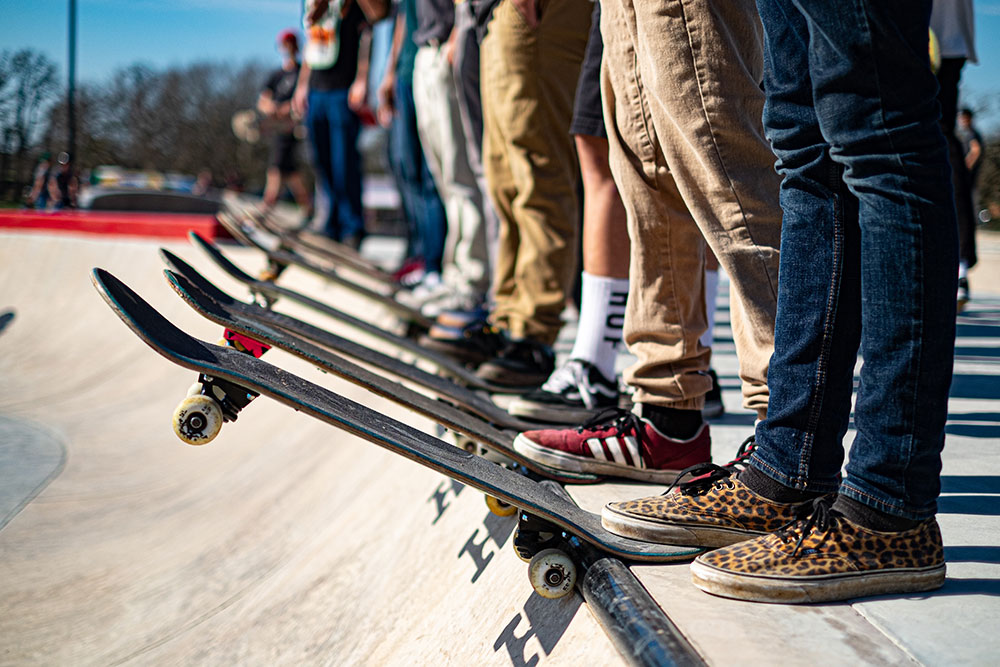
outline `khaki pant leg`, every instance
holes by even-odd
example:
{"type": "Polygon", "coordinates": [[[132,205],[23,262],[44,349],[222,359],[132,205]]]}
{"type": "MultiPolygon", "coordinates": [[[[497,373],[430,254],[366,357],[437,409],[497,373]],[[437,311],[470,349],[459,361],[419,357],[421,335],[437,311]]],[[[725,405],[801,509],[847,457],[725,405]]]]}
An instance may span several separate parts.
{"type": "Polygon", "coordinates": [[[576,252],[579,217],[577,190],[579,173],[574,144],[569,133],[575,89],[589,30],[589,3],[585,0],[551,0],[544,4],[540,27],[531,30],[510,2],[503,2],[496,8],[482,52],[485,149],[485,172],[501,221],[500,240],[497,264],[495,322],[508,328],[511,335],[553,343],[561,325],[560,316],[576,272],[576,252]]]}
{"type": "Polygon", "coordinates": [[[483,121],[482,161],[486,187],[498,218],[497,235],[493,271],[494,324],[507,330],[509,326],[505,316],[515,299],[515,267],[519,237],[513,218],[512,202],[517,193],[507,155],[508,145],[501,111],[507,102],[510,74],[506,62],[506,44],[495,27],[497,22],[495,15],[490,24],[490,29],[480,46],[481,98],[483,121]]]}
{"type": "Polygon", "coordinates": [[[761,119],[764,98],[759,86],[762,74],[762,31],[753,0],[606,0],[613,18],[601,25],[605,40],[627,27],[618,37],[630,40],[635,50],[635,67],[642,76],[652,126],[678,191],[731,280],[733,300],[731,313],[746,407],[765,414],[768,396],[766,380],[769,360],[773,349],[773,329],[776,310],[781,211],[778,200],[780,179],[773,169],[774,157],[763,135],[761,119]]]}
{"type": "Polygon", "coordinates": [[[636,402],[685,409],[700,409],[711,384],[708,371],[710,350],[698,341],[707,326],[704,298],[704,241],[700,230],[689,212],[667,167],[652,118],[645,82],[636,62],[634,43],[634,16],[615,3],[602,0],[602,32],[606,34],[601,86],[609,137],[611,168],[626,209],[631,246],[629,295],[624,326],[624,340],[638,361],[625,371],[626,382],[635,388],[636,402]]]}

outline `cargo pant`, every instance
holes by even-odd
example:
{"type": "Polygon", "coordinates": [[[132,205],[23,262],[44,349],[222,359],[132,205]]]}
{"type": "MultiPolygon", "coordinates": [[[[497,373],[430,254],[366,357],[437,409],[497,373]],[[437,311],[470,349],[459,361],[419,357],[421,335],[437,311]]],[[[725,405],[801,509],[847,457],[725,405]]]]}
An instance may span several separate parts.
{"type": "Polygon", "coordinates": [[[605,44],[602,85],[612,171],[626,207],[631,241],[630,290],[623,340],[639,360],[626,371],[625,380],[636,389],[635,401],[683,409],[700,409],[712,382],[707,372],[710,350],[698,342],[707,325],[704,298],[704,241],[708,242],[731,280],[731,320],[739,361],[745,407],[765,417],[768,399],[767,374],[773,343],[781,220],[778,177],[774,169],[774,158],[762,131],[762,30],[753,0],[602,0],[602,34],[605,44]]]}
{"type": "Polygon", "coordinates": [[[569,133],[576,85],[586,46],[592,6],[588,0],[546,0],[542,5],[541,23],[537,28],[530,28],[509,0],[503,0],[496,9],[481,47],[481,78],[484,134],[483,163],[490,194],[501,222],[495,271],[493,322],[515,338],[530,338],[550,345],[556,339],[566,298],[577,273],[577,254],[579,215],[578,189],[579,171],[574,143],[569,133]]]}

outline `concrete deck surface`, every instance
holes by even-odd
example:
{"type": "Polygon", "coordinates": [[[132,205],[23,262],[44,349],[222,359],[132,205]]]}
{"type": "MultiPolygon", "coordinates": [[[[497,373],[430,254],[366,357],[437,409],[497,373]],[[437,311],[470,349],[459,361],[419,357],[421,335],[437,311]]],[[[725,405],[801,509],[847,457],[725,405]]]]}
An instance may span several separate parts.
{"type": "MultiPolygon", "coordinates": [[[[111,313],[89,283],[88,270],[99,265],[117,275],[187,332],[209,341],[219,338],[218,328],[192,312],[165,286],[155,243],[97,240],[39,234],[0,234],[0,313],[12,307],[15,315],[0,337],[0,664],[619,664],[621,659],[578,596],[556,603],[535,596],[509,543],[514,524],[488,514],[480,494],[265,399],[257,400],[210,445],[195,449],[181,444],[170,430],[169,415],[194,378],[142,345],[111,313]]],[[[708,663],[721,665],[824,664],[995,664],[1000,651],[1000,297],[986,296],[1000,285],[990,279],[1000,242],[986,239],[969,309],[960,320],[940,517],[950,563],[946,588],[926,596],[800,607],[756,605],[713,598],[692,587],[686,565],[633,567],[634,572],[708,663]]],[[[715,460],[727,461],[752,429],[753,416],[740,409],[735,355],[725,319],[727,299],[722,298],[713,363],[722,380],[728,415],[712,424],[715,460]]],[[[431,433],[433,425],[276,350],[268,360],[431,433]]],[[[571,489],[580,504],[596,510],[609,500],[659,492],[656,486],[612,484],[571,489]]],[[[351,297],[293,268],[281,280],[324,300],[380,318],[351,297]]],[[[185,243],[167,245],[235,297],[247,294],[185,243]]],[[[287,302],[277,309],[344,333],[341,326],[287,302]]],[[[227,251],[250,270],[262,267],[260,254],[232,247],[227,251]]],[[[574,332],[570,325],[560,340],[563,353],[574,332]]]]}

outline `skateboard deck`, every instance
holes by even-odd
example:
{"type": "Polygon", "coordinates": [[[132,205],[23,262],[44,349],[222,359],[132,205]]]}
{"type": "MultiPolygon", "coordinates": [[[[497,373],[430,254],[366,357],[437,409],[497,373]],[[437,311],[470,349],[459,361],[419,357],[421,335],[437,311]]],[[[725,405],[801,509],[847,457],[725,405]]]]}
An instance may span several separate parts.
{"type": "MultiPolygon", "coordinates": [[[[455,405],[497,427],[519,431],[555,427],[550,423],[543,424],[517,418],[501,408],[486,396],[448,378],[428,372],[411,364],[292,317],[264,308],[257,304],[241,302],[220,289],[183,260],[164,248],[160,254],[171,270],[166,274],[171,285],[185,301],[204,316],[227,328],[301,356],[301,347],[318,345],[325,349],[388,372],[397,378],[423,387],[447,402],[455,405]]],[[[335,355],[330,355],[335,366],[342,361],[335,355]]],[[[305,355],[307,359],[316,363],[315,355],[305,355]]],[[[324,368],[337,374],[336,368],[324,368]]]]}
{"type": "Polygon", "coordinates": [[[422,330],[428,330],[433,324],[433,320],[424,316],[420,311],[398,301],[391,295],[374,290],[344,277],[335,270],[322,266],[311,260],[284,249],[279,238],[272,236],[272,243],[263,238],[261,231],[247,229],[226,212],[218,212],[217,219],[243,245],[256,248],[264,252],[271,267],[271,277],[276,279],[287,266],[295,266],[308,271],[338,286],[346,289],[366,299],[383,306],[403,321],[422,330]]]}
{"type": "Polygon", "coordinates": [[[287,250],[318,256],[337,267],[342,267],[367,277],[394,292],[398,287],[391,274],[364,257],[357,251],[328,237],[303,229],[293,230],[273,220],[270,215],[249,204],[239,206],[229,202],[225,205],[237,223],[242,223],[243,229],[255,228],[279,240],[287,250]]]}
{"type": "MultiPolygon", "coordinates": [[[[562,472],[534,462],[520,455],[512,446],[517,431],[503,430],[489,420],[468,411],[467,405],[473,405],[480,412],[489,412],[502,420],[504,412],[489,401],[475,394],[462,395],[463,388],[454,384],[440,388],[441,394],[449,394],[444,401],[435,399],[368,370],[279,327],[282,320],[287,319],[293,327],[297,321],[281,316],[274,317],[272,322],[243,315],[239,306],[245,306],[248,311],[261,308],[237,302],[215,301],[196,284],[179,273],[167,271],[166,275],[171,285],[184,301],[202,315],[218,324],[270,346],[278,347],[308,361],[322,370],[332,373],[423,416],[534,473],[556,480],[576,483],[598,481],[595,475],[562,472]]],[[[449,380],[430,375],[445,384],[449,380]]],[[[508,422],[520,421],[508,415],[508,422]]],[[[310,327],[305,323],[297,323],[306,329],[310,327]]]]}
{"type": "Polygon", "coordinates": [[[247,285],[251,292],[260,296],[269,307],[280,298],[286,298],[339,321],[357,330],[373,336],[399,350],[431,363],[439,369],[441,373],[472,389],[479,389],[492,393],[517,393],[519,389],[496,384],[482,379],[467,367],[459,362],[435,351],[427,349],[411,338],[400,336],[310,297],[268,281],[259,280],[244,271],[225,256],[219,248],[195,232],[190,232],[189,236],[195,244],[203,250],[217,266],[237,281],[247,285]]]}
{"type": "Polygon", "coordinates": [[[138,337],[157,352],[177,365],[225,380],[272,398],[290,407],[463,483],[519,509],[523,525],[526,518],[539,520],[556,528],[560,542],[571,547],[581,541],[601,551],[627,560],[641,562],[664,562],[688,560],[700,553],[701,549],[648,543],[618,536],[605,530],[598,515],[584,510],[549,490],[537,481],[458,448],[261,360],[233,349],[207,344],[182,332],[111,274],[101,269],[95,269],[92,276],[95,285],[109,306],[138,337]]]}

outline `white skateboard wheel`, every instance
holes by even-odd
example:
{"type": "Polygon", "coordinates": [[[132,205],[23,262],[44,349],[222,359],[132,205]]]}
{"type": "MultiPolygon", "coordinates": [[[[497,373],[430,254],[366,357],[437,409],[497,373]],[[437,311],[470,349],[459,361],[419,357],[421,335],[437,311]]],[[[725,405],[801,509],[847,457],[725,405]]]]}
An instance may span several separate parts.
{"type": "Polygon", "coordinates": [[[223,423],[223,416],[221,410],[215,401],[207,396],[196,395],[185,398],[178,406],[173,415],[173,426],[175,434],[185,443],[193,445],[202,445],[208,443],[218,435],[223,423]]]}
{"type": "Polygon", "coordinates": [[[532,587],[540,596],[551,599],[561,598],[571,593],[575,584],[577,573],[575,564],[565,553],[557,549],[544,549],[531,559],[529,567],[529,577],[532,587]]]}

